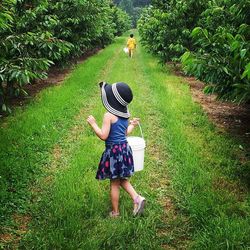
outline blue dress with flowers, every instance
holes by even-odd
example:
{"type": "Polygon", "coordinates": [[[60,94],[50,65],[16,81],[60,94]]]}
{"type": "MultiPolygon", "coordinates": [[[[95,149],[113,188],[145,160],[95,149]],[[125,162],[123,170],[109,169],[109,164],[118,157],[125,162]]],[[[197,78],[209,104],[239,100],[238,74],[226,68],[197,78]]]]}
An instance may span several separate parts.
{"type": "Polygon", "coordinates": [[[107,179],[120,179],[129,177],[134,174],[134,165],[132,152],[131,148],[127,142],[126,137],[126,131],[128,127],[128,119],[124,118],[118,117],[118,119],[115,123],[111,124],[110,134],[105,142],[105,150],[102,155],[98,168],[96,176],[96,179],[102,180],[107,179]]]}

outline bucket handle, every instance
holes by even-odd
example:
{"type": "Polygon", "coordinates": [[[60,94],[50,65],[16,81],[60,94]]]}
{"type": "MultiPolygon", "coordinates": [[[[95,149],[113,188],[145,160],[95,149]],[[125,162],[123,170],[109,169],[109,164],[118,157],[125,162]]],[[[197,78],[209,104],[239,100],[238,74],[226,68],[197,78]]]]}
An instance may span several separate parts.
{"type": "Polygon", "coordinates": [[[138,122],[138,126],[139,126],[142,138],[144,139],[144,138],[141,126],[139,120],[138,122]]]}

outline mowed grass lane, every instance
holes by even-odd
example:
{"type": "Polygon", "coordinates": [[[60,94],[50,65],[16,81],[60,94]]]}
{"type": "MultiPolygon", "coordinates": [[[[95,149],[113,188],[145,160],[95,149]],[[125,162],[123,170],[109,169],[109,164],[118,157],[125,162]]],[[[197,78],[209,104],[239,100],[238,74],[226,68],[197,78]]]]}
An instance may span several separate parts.
{"type": "MultiPolygon", "coordinates": [[[[22,247],[38,249],[128,249],[160,249],[161,241],[157,234],[157,227],[161,222],[161,217],[164,210],[157,202],[158,191],[156,187],[158,180],[155,176],[160,173],[155,172],[154,168],[163,167],[163,159],[158,159],[154,155],[146,157],[146,170],[135,175],[132,180],[136,187],[148,200],[148,208],[143,218],[133,218],[132,213],[133,204],[129,197],[123,193],[121,199],[121,218],[113,220],[107,216],[110,210],[109,189],[109,181],[99,182],[95,179],[95,174],[100,157],[105,145],[97,138],[87,124],[86,119],[89,114],[94,114],[100,125],[105,111],[102,106],[99,89],[97,82],[93,82],[94,89],[85,100],[86,104],[72,122],[76,125],[71,129],[57,148],[60,147],[60,156],[55,155],[56,161],[52,160],[52,169],[58,169],[52,178],[46,178],[40,182],[43,193],[38,204],[34,209],[31,231],[21,243],[22,247]]],[[[109,82],[124,81],[130,84],[134,91],[134,100],[130,110],[133,115],[141,118],[146,137],[151,137],[153,141],[157,132],[155,121],[146,122],[147,117],[153,112],[150,100],[150,91],[144,79],[142,65],[139,64],[139,56],[132,60],[126,57],[122,50],[125,40],[123,36],[123,41],[112,55],[106,68],[99,76],[99,80],[105,80],[109,82]]],[[[152,143],[151,147],[157,148],[157,145],[152,143]]]]}
{"type": "MultiPolygon", "coordinates": [[[[208,120],[199,106],[192,101],[188,87],[182,84],[182,79],[172,75],[159,65],[154,57],[147,54],[139,47],[133,59],[128,59],[122,50],[127,37],[122,37],[109,47],[80,66],[64,84],[68,86],[74,85],[76,89],[71,89],[73,114],[67,112],[60,124],[64,128],[63,133],[57,132],[57,139],[50,144],[44,177],[40,178],[32,192],[33,203],[30,230],[20,243],[20,248],[33,249],[186,249],[220,249],[247,248],[249,244],[249,195],[247,189],[235,175],[240,164],[238,160],[238,144],[226,136],[218,134],[216,129],[208,120]],[[134,93],[134,99],[130,107],[130,111],[134,117],[140,117],[147,145],[144,171],[138,173],[131,179],[137,190],[147,198],[147,207],[143,217],[132,218],[132,203],[128,195],[122,192],[120,208],[121,218],[113,220],[108,217],[110,206],[108,181],[99,182],[94,179],[96,170],[104,145],[94,134],[86,123],[87,116],[92,113],[101,125],[104,109],[101,102],[97,83],[100,79],[110,82],[124,81],[130,84],[134,93]],[[94,62],[103,60],[103,65],[95,65],[94,62]],[[85,83],[80,87],[76,84],[85,83]]],[[[64,85],[59,88],[50,88],[50,93],[56,92],[55,96],[65,95],[64,85]]],[[[36,104],[35,102],[33,113],[35,118],[36,104]]],[[[39,102],[44,100],[43,94],[39,102]]],[[[39,145],[38,138],[34,141],[39,145]]],[[[135,134],[140,135],[136,129],[135,134]]]]}
{"type": "Polygon", "coordinates": [[[48,88],[41,92],[29,105],[24,108],[16,108],[13,115],[3,120],[0,126],[0,152],[1,166],[0,170],[1,202],[0,210],[1,224],[7,216],[18,208],[20,212],[25,210],[24,204],[27,199],[27,185],[33,178],[33,176],[41,172],[48,163],[51,155],[51,151],[56,143],[60,142],[61,138],[66,134],[69,128],[73,126],[73,117],[77,115],[82,107],[88,105],[85,101],[94,88],[93,82],[97,81],[101,70],[106,68],[109,59],[120,45],[118,41],[108,49],[102,51],[101,56],[95,56],[81,64],[62,85],[48,88]]]}
{"type": "MultiPolygon", "coordinates": [[[[243,150],[241,144],[232,139],[229,135],[221,133],[208,119],[207,115],[204,113],[199,104],[193,102],[188,85],[183,79],[170,74],[165,67],[160,67],[156,62],[155,58],[146,53],[142,53],[145,73],[150,84],[150,88],[153,94],[154,108],[160,111],[159,122],[158,127],[164,130],[162,132],[163,147],[168,153],[167,168],[171,181],[171,185],[174,191],[173,200],[181,215],[187,215],[189,228],[187,235],[190,240],[188,248],[195,249],[250,249],[250,210],[249,177],[247,179],[250,163],[247,157],[247,152],[243,150]]],[[[171,239],[169,243],[174,243],[171,239]]]]}

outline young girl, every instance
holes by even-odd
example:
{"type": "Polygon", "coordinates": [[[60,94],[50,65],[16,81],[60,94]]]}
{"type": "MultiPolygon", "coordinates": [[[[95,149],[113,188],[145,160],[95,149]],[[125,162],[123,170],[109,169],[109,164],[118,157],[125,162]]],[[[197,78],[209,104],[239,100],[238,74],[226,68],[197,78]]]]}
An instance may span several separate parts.
{"type": "Polygon", "coordinates": [[[129,53],[128,53],[130,58],[132,58],[134,50],[135,50],[136,46],[136,41],[133,34],[130,34],[130,37],[127,41],[127,46],[129,53]]]}
{"type": "Polygon", "coordinates": [[[133,175],[134,173],[133,157],[131,148],[128,144],[126,138],[127,134],[131,133],[132,131],[138,124],[139,119],[135,118],[131,120],[129,125],[128,119],[130,116],[127,106],[133,100],[133,95],[129,86],[125,83],[119,82],[111,85],[104,82],[100,82],[101,93],[101,97],[103,104],[107,111],[104,115],[102,128],[99,128],[94,117],[91,114],[88,118],[87,121],[93,129],[96,134],[100,139],[105,141],[106,148],[102,155],[97,172],[96,177],[99,180],[110,179],[110,192],[112,207],[110,214],[111,217],[119,217],[119,191],[121,187],[130,195],[134,203],[133,215],[140,215],[143,211],[145,202],[145,198],[139,195],[135,190],[129,181],[129,177],[133,175]]]}

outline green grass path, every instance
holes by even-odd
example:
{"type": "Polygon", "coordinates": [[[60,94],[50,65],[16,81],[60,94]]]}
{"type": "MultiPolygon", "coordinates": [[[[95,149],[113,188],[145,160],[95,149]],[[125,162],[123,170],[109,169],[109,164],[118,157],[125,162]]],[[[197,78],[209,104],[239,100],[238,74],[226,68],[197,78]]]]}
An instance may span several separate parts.
{"type": "MultiPolygon", "coordinates": [[[[122,51],[127,37],[120,37],[115,43],[78,66],[63,84],[43,91],[25,110],[18,111],[1,126],[0,138],[12,142],[1,147],[4,166],[14,175],[13,180],[20,179],[19,184],[14,186],[18,191],[12,196],[10,201],[20,208],[19,214],[30,212],[31,218],[29,230],[22,238],[19,244],[20,249],[176,249],[246,249],[250,247],[249,237],[250,233],[250,197],[245,183],[239,179],[245,168],[239,160],[243,153],[239,148],[239,144],[227,136],[220,133],[208,120],[199,105],[193,102],[187,85],[183,84],[183,80],[173,75],[157,63],[157,59],[148,54],[139,46],[132,61],[122,51]],[[110,219],[108,215],[110,208],[108,181],[101,182],[95,181],[95,173],[104,145],[94,134],[86,123],[87,115],[93,114],[100,125],[104,111],[97,83],[102,80],[109,82],[123,81],[130,84],[134,93],[134,99],[130,107],[131,114],[135,117],[140,117],[147,144],[145,162],[145,170],[136,174],[131,180],[137,190],[147,198],[147,205],[144,217],[132,218],[132,203],[128,195],[122,191],[120,205],[121,215],[120,219],[110,219]],[[28,190],[21,192],[33,176],[40,176],[28,190]],[[10,150],[15,150],[12,155],[6,154],[6,147],[10,150]]],[[[1,210],[10,214],[15,210],[8,204],[1,210]]],[[[134,134],[140,134],[137,129],[134,134]]]]}

